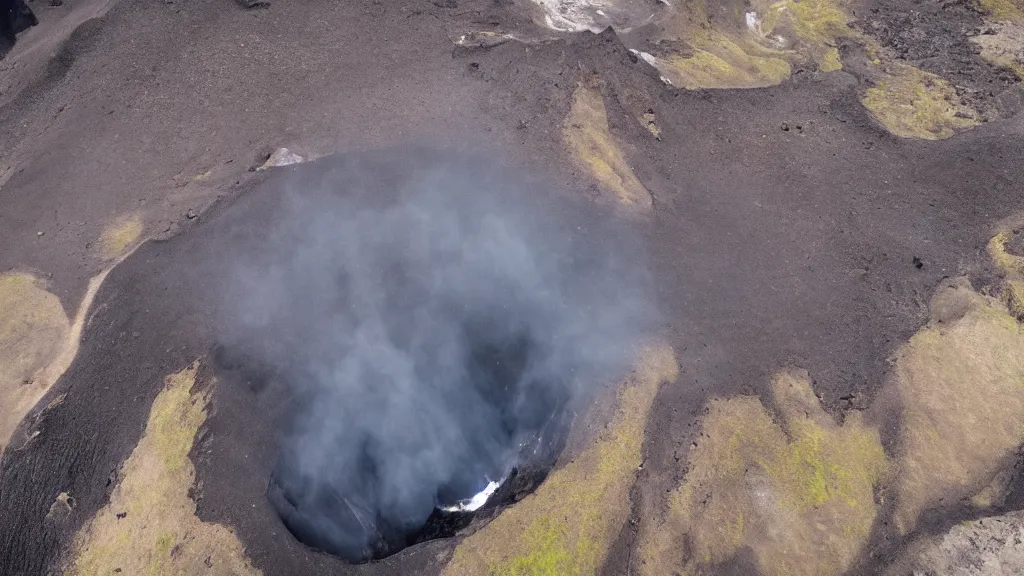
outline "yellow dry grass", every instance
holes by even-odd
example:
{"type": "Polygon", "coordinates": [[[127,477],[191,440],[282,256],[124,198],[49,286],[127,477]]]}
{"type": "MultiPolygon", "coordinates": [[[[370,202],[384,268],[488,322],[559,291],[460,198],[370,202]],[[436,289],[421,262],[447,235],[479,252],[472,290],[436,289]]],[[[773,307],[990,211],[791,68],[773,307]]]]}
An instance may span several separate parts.
{"type": "Polygon", "coordinates": [[[99,240],[100,256],[104,259],[112,259],[122,255],[135,246],[142,234],[144,227],[140,214],[133,214],[121,218],[107,226],[101,233],[99,240]]]}
{"type": "Polygon", "coordinates": [[[1020,0],[980,0],[980,4],[983,11],[987,13],[994,21],[1020,21],[1024,20],[1024,1],[1020,0]]]}
{"type": "Polygon", "coordinates": [[[70,323],[58,298],[46,290],[44,284],[32,275],[17,272],[0,275],[0,453],[7,444],[14,430],[25,415],[52,385],[45,376],[45,369],[59,356],[71,329],[70,323]]]}
{"type": "Polygon", "coordinates": [[[742,547],[752,551],[763,575],[838,574],[849,568],[866,541],[876,516],[872,490],[884,480],[890,466],[876,430],[864,424],[858,413],[850,413],[841,426],[822,410],[805,372],[789,371],[775,375],[771,385],[772,406],[781,421],[777,422],[758,398],[746,396],[712,400],[708,405],[696,446],[690,450],[689,470],[682,484],[671,493],[667,517],[647,520],[642,528],[641,574],[693,574],[733,558],[742,547]]]}
{"type": "Polygon", "coordinates": [[[992,33],[973,36],[970,40],[980,47],[981,56],[993,64],[1010,69],[1020,78],[1024,80],[1024,17],[1018,16],[1013,21],[993,22],[989,23],[992,33]]]}
{"type": "Polygon", "coordinates": [[[1006,280],[1003,284],[1003,300],[1011,314],[1019,321],[1024,321],[1024,281],[1018,280],[1006,280]]]}
{"type": "Polygon", "coordinates": [[[783,0],[772,4],[771,9],[781,12],[780,18],[789,17],[798,37],[807,42],[823,45],[833,42],[838,38],[855,35],[848,25],[849,18],[838,2],[834,0],[783,0]]]}
{"type": "Polygon", "coordinates": [[[891,133],[899,137],[928,139],[932,140],[948,138],[979,123],[973,116],[973,112],[959,104],[957,95],[950,84],[938,76],[907,65],[892,63],[889,67],[889,74],[874,87],[868,89],[860,100],[876,120],[891,133]]]}
{"type": "Polygon", "coordinates": [[[536,491],[502,513],[486,526],[461,542],[444,574],[451,576],[487,575],[502,576],[588,576],[597,574],[604,561],[610,544],[625,523],[629,510],[629,493],[642,460],[642,446],[647,416],[661,383],[674,381],[679,370],[670,347],[658,346],[643,350],[633,374],[628,378],[620,395],[616,413],[610,425],[574,460],[552,474],[536,491]]]}
{"type": "Polygon", "coordinates": [[[902,420],[898,450],[899,475],[895,483],[897,527],[904,533],[912,531],[921,512],[931,507],[982,494],[1012,459],[1017,448],[1024,440],[1024,336],[1020,325],[1001,302],[975,292],[963,281],[941,289],[932,300],[933,316],[941,314],[944,321],[935,320],[916,334],[898,352],[895,370],[895,381],[902,404],[902,420]]]}
{"type": "Polygon", "coordinates": [[[233,532],[224,526],[200,521],[195,514],[196,505],[188,495],[195,478],[195,470],[188,456],[196,434],[206,417],[207,392],[192,392],[198,367],[197,361],[184,370],[165,378],[164,388],[155,399],[142,439],[122,466],[120,483],[115,487],[108,503],[76,534],[72,559],[67,569],[69,575],[127,574],[136,575],[254,575],[259,573],[245,557],[243,547],[233,532]]]}
{"type": "Polygon", "coordinates": [[[834,47],[828,47],[824,52],[819,63],[819,70],[822,72],[834,72],[842,69],[842,64],[839,51],[834,47]]]}
{"type": "Polygon", "coordinates": [[[754,1],[747,6],[759,18],[754,30],[743,30],[746,26],[744,11],[735,11],[732,25],[719,17],[711,18],[703,1],[682,3],[675,16],[661,25],[660,39],[683,42],[690,48],[686,53],[666,52],[659,54],[655,61],[658,69],[673,85],[689,89],[748,88],[777,85],[790,76],[792,65],[813,62],[824,72],[839,70],[842,66],[835,43],[838,38],[857,35],[847,24],[849,18],[836,0],[784,0],[777,2],[754,1]]]}
{"type": "Polygon", "coordinates": [[[789,62],[778,54],[746,42],[734,40],[727,35],[711,30],[707,41],[694,48],[691,55],[685,56],[673,54],[660,59],[659,70],[673,85],[689,89],[708,88],[747,88],[777,85],[790,76],[791,71],[789,62]]]}
{"type": "Polygon", "coordinates": [[[763,45],[763,38],[726,30],[708,16],[704,3],[699,1],[682,3],[675,15],[661,25],[660,40],[685,43],[690,49],[683,53],[670,50],[660,52],[655,59],[655,65],[664,77],[675,86],[688,89],[752,88],[776,85],[788,78],[791,72],[790,63],[794,53],[763,45]]]}
{"type": "Polygon", "coordinates": [[[45,289],[42,282],[30,275],[22,273],[0,274],[0,453],[7,446],[14,430],[24,417],[68,369],[77,354],[81,336],[91,304],[112,266],[90,279],[73,321],[69,323],[59,300],[45,289]]]}
{"type": "MultiPolygon", "coordinates": [[[[764,87],[779,84],[789,77],[793,65],[805,66],[812,61],[822,73],[840,70],[844,66],[836,43],[842,38],[855,38],[866,47],[878,69],[870,74],[877,82],[862,95],[861,102],[884,128],[902,138],[942,139],[979,124],[975,111],[960,103],[953,86],[940,77],[901,62],[871,38],[852,29],[843,2],[838,0],[753,0],[730,16],[717,15],[711,19],[703,0],[681,3],[674,16],[659,24],[658,40],[668,41],[667,47],[681,42],[688,47],[685,51],[662,48],[654,57],[654,64],[665,78],[676,86],[688,89],[764,87]],[[754,13],[754,23],[745,22],[747,10],[754,13]]],[[[1018,59],[1024,33],[1008,24],[998,34],[979,36],[973,39],[982,46],[983,54],[993,62],[1010,67],[1024,77],[1024,67],[1018,59]]],[[[990,0],[1013,7],[1017,0],[990,0]]]]}
{"type": "Polygon", "coordinates": [[[1014,315],[1018,320],[1024,320],[1024,257],[1013,254],[1007,250],[1006,245],[1011,231],[1002,231],[991,238],[987,246],[989,256],[993,262],[1002,272],[1004,276],[1002,284],[1002,300],[1006,305],[1010,313],[1014,315]]]}
{"type": "Polygon", "coordinates": [[[841,69],[842,65],[836,43],[840,38],[861,36],[848,25],[850,18],[837,0],[782,0],[770,4],[765,11],[765,16],[762,26],[762,32],[766,37],[777,33],[785,37],[796,41],[793,51],[793,55],[816,63],[820,71],[829,72],[841,69]]]}
{"type": "Polygon", "coordinates": [[[836,574],[848,570],[861,552],[881,507],[873,498],[876,488],[893,495],[892,520],[902,533],[910,534],[924,510],[965,501],[982,510],[1001,505],[1013,476],[1018,448],[1024,441],[1024,330],[1016,318],[1024,292],[1024,258],[1007,252],[1008,231],[995,236],[987,246],[992,260],[1006,275],[1003,294],[1007,303],[976,292],[965,278],[948,281],[938,288],[930,304],[931,320],[897,351],[889,381],[875,409],[899,411],[900,420],[892,456],[885,455],[877,428],[867,424],[859,412],[847,413],[841,426],[822,410],[804,372],[782,372],[773,379],[768,407],[755,397],[743,396],[710,400],[681,484],[667,497],[667,513],[646,518],[641,526],[640,569],[641,574],[697,574],[734,559],[739,551],[751,553],[762,574],[836,574]]]}
{"type": "Polygon", "coordinates": [[[603,97],[596,87],[580,84],[575,91],[571,109],[562,131],[565,143],[573,157],[606,191],[611,192],[618,201],[629,208],[649,211],[652,205],[651,195],[637,178],[610,131],[603,97]]]}
{"type": "Polygon", "coordinates": [[[1014,279],[1019,279],[1024,276],[1024,257],[1013,254],[1007,250],[1006,245],[1010,237],[1011,231],[1001,231],[991,238],[987,245],[987,251],[990,258],[997,267],[1008,277],[1014,279]]]}

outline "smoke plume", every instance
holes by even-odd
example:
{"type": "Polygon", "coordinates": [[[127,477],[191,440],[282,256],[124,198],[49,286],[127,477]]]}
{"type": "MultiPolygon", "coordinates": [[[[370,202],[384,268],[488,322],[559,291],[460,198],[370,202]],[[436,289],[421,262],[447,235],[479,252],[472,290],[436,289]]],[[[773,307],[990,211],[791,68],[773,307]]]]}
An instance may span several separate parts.
{"type": "Polygon", "coordinates": [[[269,496],[289,529],[304,542],[356,562],[384,556],[422,538],[426,522],[537,462],[549,468],[561,447],[568,421],[596,387],[622,376],[631,350],[651,324],[649,280],[636,239],[612,219],[483,161],[406,149],[369,160],[343,160],[302,185],[286,186],[275,225],[259,233],[258,249],[236,256],[225,300],[224,345],[240,351],[287,384],[291,398],[269,496]]]}

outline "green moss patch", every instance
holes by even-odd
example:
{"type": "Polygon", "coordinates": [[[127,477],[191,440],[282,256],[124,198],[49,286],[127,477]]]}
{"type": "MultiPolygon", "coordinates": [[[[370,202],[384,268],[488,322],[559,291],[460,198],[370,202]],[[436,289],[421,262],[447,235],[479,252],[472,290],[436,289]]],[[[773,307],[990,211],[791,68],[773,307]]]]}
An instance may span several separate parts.
{"type": "Polygon", "coordinates": [[[598,574],[610,544],[625,522],[629,511],[629,492],[642,459],[642,446],[647,416],[660,384],[674,380],[679,372],[671,348],[663,346],[646,349],[641,356],[636,369],[626,383],[619,397],[616,413],[609,426],[574,460],[552,473],[535,492],[504,511],[486,526],[463,541],[457,548],[453,558],[444,573],[451,576],[481,575],[510,576],[589,576],[598,574]]]}

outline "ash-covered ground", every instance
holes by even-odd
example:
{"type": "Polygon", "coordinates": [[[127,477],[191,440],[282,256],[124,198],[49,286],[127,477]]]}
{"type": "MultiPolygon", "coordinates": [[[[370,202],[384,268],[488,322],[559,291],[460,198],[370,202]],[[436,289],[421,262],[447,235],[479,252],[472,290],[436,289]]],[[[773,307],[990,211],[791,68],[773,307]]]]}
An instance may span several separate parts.
{"type": "MultiPolygon", "coordinates": [[[[255,11],[230,3],[69,0],[58,6],[30,3],[40,23],[23,33],[0,65],[0,437],[0,573],[524,574],[805,573],[953,572],[973,557],[1014,565],[1017,548],[992,544],[1016,529],[1024,399],[1020,392],[1021,213],[1020,6],[1014,3],[921,5],[908,2],[676,3],[436,2],[276,3],[255,11]],[[595,395],[574,410],[564,452],[538,488],[480,513],[453,537],[422,542],[375,562],[356,565],[298,542],[267,495],[285,446],[331,446],[347,433],[328,425],[310,441],[282,413],[324,421],[343,390],[323,383],[366,383],[329,372],[390,372],[402,362],[344,362],[356,348],[349,329],[309,341],[304,331],[366,324],[357,308],[378,305],[407,311],[377,332],[425,339],[425,347],[403,342],[384,352],[436,365],[463,325],[434,340],[403,324],[419,314],[430,327],[436,306],[491,303],[506,289],[511,306],[499,315],[503,337],[526,329],[595,395]],[[459,157],[540,186],[487,186],[420,220],[392,219],[386,229],[359,221],[358,193],[319,209],[289,211],[290,190],[323,188],[344,165],[365,165],[360,177],[399,197],[415,165],[403,151],[409,144],[459,157]],[[444,255],[452,246],[430,242],[447,217],[481,233],[468,254],[481,266],[437,268],[468,281],[446,284],[442,297],[426,289],[415,249],[444,255]],[[389,253],[401,291],[372,290],[351,309],[316,298],[350,275],[371,282],[389,253]],[[526,260],[485,259],[487,241],[523,248],[526,260]],[[273,151],[286,147],[303,162],[260,170],[273,151]],[[480,202],[515,226],[483,229],[480,202]],[[303,256],[287,247],[324,237],[339,240],[303,256]],[[656,315],[649,325],[628,298],[637,288],[656,315]],[[282,232],[294,240],[260,252],[255,241],[282,232]],[[248,289],[225,290],[225,281],[248,269],[248,289]],[[519,266],[529,260],[545,269],[535,286],[519,266]],[[321,390],[296,401],[296,385],[321,390]],[[304,357],[306,374],[281,360],[304,357]]],[[[378,409],[409,421],[454,402],[391,407],[384,396],[373,411],[352,414],[364,432],[379,430],[378,409]]],[[[456,467],[437,468],[423,503],[456,467]]],[[[439,429],[427,427],[400,441],[414,447],[439,429]]],[[[388,222],[388,210],[373,208],[372,222],[388,222]]]]}

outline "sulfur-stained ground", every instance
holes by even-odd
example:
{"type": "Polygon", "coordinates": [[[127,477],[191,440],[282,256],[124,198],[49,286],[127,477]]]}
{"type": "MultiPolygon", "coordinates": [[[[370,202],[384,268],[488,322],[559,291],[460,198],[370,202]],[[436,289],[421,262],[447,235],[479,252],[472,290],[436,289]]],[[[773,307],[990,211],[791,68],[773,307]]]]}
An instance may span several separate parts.
{"type": "Polygon", "coordinates": [[[1016,0],[932,3],[891,0],[676,1],[380,0],[283,2],[250,12],[231,2],[65,0],[62,6],[32,5],[39,19],[0,66],[0,574],[440,574],[551,575],[1020,573],[1024,499],[1020,449],[1024,442],[1024,115],[1024,6],[1016,0]],[[298,544],[279,521],[264,496],[275,450],[274,416],[281,390],[252,386],[243,372],[217,368],[215,289],[226,255],[272,224],[284,189],[314,185],[353,164],[384,181],[408,179],[419,160],[471,154],[539,180],[538,194],[564,195],[629,223],[645,241],[662,323],[627,374],[578,419],[566,454],[539,490],[451,539],[425,543],[377,563],[352,566],[298,544]],[[314,162],[255,171],[282,146],[314,162]]]}

